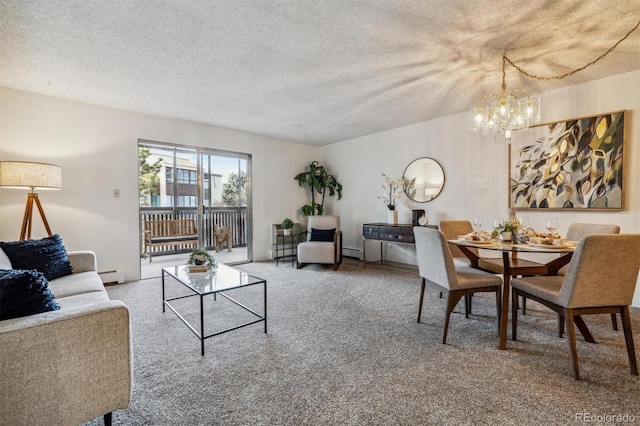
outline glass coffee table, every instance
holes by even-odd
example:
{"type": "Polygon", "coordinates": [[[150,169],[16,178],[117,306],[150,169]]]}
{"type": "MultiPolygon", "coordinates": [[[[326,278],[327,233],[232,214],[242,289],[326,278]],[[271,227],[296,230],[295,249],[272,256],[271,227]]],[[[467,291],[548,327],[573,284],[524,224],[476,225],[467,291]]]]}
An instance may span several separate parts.
{"type": "Polygon", "coordinates": [[[189,328],[201,340],[201,354],[204,355],[204,343],[205,339],[240,328],[264,321],[264,333],[267,333],[267,280],[253,276],[240,270],[224,264],[218,263],[217,267],[204,272],[191,272],[187,265],[168,267],[162,269],[162,286],[163,312],[165,312],[165,307],[169,307],[189,328]],[[208,295],[212,295],[215,301],[218,294],[254,315],[257,319],[205,335],[204,328],[204,297],[208,295]],[[263,288],[264,306],[262,315],[229,296],[226,292],[247,287],[261,284],[263,288]],[[199,310],[199,330],[190,323],[170,302],[176,300],[187,298],[199,296],[199,310]],[[165,295],[165,278],[166,274],[171,277],[189,289],[193,293],[168,299],[165,295]]]}

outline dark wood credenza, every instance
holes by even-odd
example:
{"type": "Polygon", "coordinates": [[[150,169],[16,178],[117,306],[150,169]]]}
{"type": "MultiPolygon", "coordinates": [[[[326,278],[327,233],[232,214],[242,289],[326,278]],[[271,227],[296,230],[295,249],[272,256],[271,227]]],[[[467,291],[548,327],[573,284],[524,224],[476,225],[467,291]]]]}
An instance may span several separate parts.
{"type": "MultiPolygon", "coordinates": [[[[410,224],[396,224],[396,225],[384,223],[369,223],[363,225],[363,268],[368,263],[376,263],[374,262],[366,262],[366,241],[376,241],[380,242],[380,260],[375,262],[383,263],[383,243],[387,243],[391,242],[396,243],[415,244],[413,229],[414,225],[410,224]]],[[[438,225],[427,225],[428,228],[438,229],[438,225]]]]}

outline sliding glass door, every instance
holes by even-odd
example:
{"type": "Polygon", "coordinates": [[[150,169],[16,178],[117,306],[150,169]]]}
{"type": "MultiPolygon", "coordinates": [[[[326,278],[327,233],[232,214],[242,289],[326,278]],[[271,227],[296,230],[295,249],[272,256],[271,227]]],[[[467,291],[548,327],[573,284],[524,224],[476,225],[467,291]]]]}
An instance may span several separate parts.
{"type": "Polygon", "coordinates": [[[226,259],[224,263],[231,263],[246,262],[251,260],[249,240],[250,236],[249,203],[249,173],[250,157],[246,155],[204,151],[200,155],[202,175],[202,208],[201,227],[203,231],[205,240],[221,251],[215,254],[217,258],[226,259]],[[231,247],[227,244],[231,241],[231,247]]]}
{"type": "MultiPolygon", "coordinates": [[[[161,267],[184,263],[193,245],[169,241],[164,245],[157,244],[150,247],[145,242],[145,229],[149,228],[152,222],[164,224],[177,219],[189,219],[195,222],[198,234],[199,246],[210,250],[219,262],[234,264],[251,261],[250,181],[251,157],[247,154],[225,152],[143,141],[139,141],[139,176],[141,251],[141,277],[146,278],[160,275],[161,267]],[[215,253],[216,247],[222,250],[215,253]]],[[[160,239],[166,236],[158,235],[160,239]]]]}

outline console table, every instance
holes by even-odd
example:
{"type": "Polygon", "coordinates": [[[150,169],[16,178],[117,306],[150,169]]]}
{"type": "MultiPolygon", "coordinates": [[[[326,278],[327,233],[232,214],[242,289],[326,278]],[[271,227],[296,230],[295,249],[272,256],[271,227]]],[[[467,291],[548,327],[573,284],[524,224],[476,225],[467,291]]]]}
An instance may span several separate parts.
{"type": "MultiPolygon", "coordinates": [[[[374,263],[378,262],[383,263],[383,243],[387,242],[410,244],[415,244],[413,229],[414,225],[410,224],[402,224],[372,223],[367,224],[363,224],[363,267],[365,267],[367,263],[374,263]],[[366,261],[366,241],[380,241],[380,261],[368,262],[366,261]]],[[[427,225],[428,228],[438,229],[438,226],[434,225],[427,225]]]]}

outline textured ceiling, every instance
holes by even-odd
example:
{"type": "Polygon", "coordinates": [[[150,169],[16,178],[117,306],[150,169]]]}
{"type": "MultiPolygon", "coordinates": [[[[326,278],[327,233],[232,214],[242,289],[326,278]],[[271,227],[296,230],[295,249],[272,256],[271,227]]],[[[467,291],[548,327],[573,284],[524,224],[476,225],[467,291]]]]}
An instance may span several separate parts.
{"type": "MultiPolygon", "coordinates": [[[[315,145],[327,144],[468,110],[482,94],[500,91],[503,50],[517,64],[536,75],[558,75],[578,68],[598,57],[640,21],[640,0],[447,0],[341,0],[329,1],[307,0],[271,1],[245,0],[188,1],[178,0],[0,0],[0,86],[117,108],[215,125],[315,145]]],[[[514,68],[507,67],[507,88],[526,88],[535,93],[640,69],[640,28],[603,60],[584,71],[563,80],[539,81],[520,76],[514,68]]]]}

